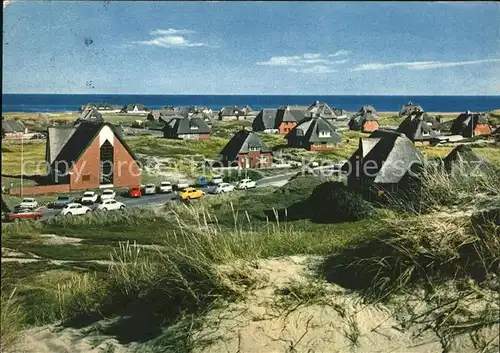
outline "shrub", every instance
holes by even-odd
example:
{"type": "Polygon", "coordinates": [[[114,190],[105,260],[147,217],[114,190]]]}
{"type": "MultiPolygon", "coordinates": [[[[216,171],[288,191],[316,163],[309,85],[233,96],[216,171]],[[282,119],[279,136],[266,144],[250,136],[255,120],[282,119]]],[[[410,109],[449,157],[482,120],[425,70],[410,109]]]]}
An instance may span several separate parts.
{"type": "Polygon", "coordinates": [[[1,291],[1,310],[0,333],[0,347],[2,348],[2,352],[11,352],[13,347],[19,338],[19,334],[23,326],[24,318],[24,314],[16,296],[16,288],[8,292],[4,290],[1,291]]]}
{"type": "Polygon", "coordinates": [[[373,214],[374,210],[371,204],[364,200],[362,196],[349,190],[342,182],[328,182],[317,186],[308,201],[309,208],[311,213],[311,220],[323,223],[332,223],[352,221],[357,221],[369,217],[373,214]]]}

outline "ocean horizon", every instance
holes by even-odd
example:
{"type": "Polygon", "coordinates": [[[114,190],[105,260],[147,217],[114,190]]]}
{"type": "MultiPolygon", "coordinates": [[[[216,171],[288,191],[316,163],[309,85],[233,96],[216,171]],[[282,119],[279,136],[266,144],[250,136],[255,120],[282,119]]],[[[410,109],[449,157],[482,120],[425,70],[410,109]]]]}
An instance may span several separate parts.
{"type": "Polygon", "coordinates": [[[225,106],[249,106],[254,110],[260,110],[264,108],[277,108],[283,105],[309,105],[316,101],[327,102],[331,107],[340,108],[350,112],[359,110],[362,105],[373,105],[377,111],[399,111],[403,105],[410,101],[421,106],[425,110],[431,112],[458,112],[466,110],[484,112],[500,108],[500,95],[407,95],[194,95],[114,94],[2,94],[2,112],[53,112],[78,111],[81,106],[88,103],[108,103],[113,105],[142,104],[150,109],[159,109],[165,106],[176,106],[180,107],[193,106],[207,107],[213,110],[219,110],[225,106]]]}

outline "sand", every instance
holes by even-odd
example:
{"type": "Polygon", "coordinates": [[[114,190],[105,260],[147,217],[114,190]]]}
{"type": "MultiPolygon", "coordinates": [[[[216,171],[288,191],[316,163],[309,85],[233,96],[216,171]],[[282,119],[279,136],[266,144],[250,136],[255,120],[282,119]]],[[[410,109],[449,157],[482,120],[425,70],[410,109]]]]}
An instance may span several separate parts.
{"type": "MultiPolygon", "coordinates": [[[[232,272],[235,268],[251,272],[255,282],[253,287],[244,289],[244,299],[234,303],[227,303],[208,313],[203,328],[193,334],[194,353],[236,352],[243,353],[307,352],[322,353],[348,352],[371,353],[379,352],[416,353],[432,353],[437,352],[460,353],[477,352],[469,338],[464,336],[454,340],[446,351],[432,330],[425,331],[417,337],[418,326],[404,329],[400,321],[407,311],[390,304],[363,304],[358,295],[351,293],[336,285],[319,281],[311,282],[311,266],[321,258],[316,257],[293,256],[284,258],[261,260],[251,264],[241,263],[220,267],[221,272],[232,272]],[[312,283],[327,293],[307,303],[294,300],[283,302],[283,289],[289,286],[291,281],[305,285],[312,283]]],[[[146,352],[146,346],[136,344],[120,345],[114,338],[96,334],[96,330],[91,327],[79,330],[70,328],[61,329],[54,325],[25,330],[23,339],[16,348],[17,353],[92,353],[113,352],[117,353],[146,352]]],[[[421,311],[427,309],[424,302],[416,300],[411,302],[412,310],[421,311]]],[[[494,339],[499,327],[494,327],[485,333],[485,339],[494,339]]],[[[409,306],[404,300],[399,305],[409,306]]]]}

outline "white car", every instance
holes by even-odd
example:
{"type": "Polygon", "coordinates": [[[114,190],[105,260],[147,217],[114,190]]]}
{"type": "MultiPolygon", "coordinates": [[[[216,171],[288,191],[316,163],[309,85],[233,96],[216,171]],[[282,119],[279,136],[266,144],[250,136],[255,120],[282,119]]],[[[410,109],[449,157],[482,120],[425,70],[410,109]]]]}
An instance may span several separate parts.
{"type": "Polygon", "coordinates": [[[148,184],[144,186],[144,194],[147,195],[152,195],[156,193],[156,188],[154,184],[148,184]]]}
{"type": "Polygon", "coordinates": [[[177,190],[181,190],[189,187],[189,183],[185,181],[178,181],[177,185],[176,183],[176,188],[177,190]]]}
{"type": "Polygon", "coordinates": [[[213,191],[216,195],[217,194],[234,191],[235,187],[234,185],[227,183],[222,183],[218,185],[217,186],[213,191]]]}
{"type": "Polygon", "coordinates": [[[60,215],[68,216],[75,215],[81,215],[86,214],[92,212],[92,211],[89,207],[81,205],[82,204],[76,203],[70,203],[63,207],[63,208],[61,212],[60,211],[60,215]]]}
{"type": "Polygon", "coordinates": [[[216,176],[213,176],[211,181],[213,185],[218,185],[223,183],[223,177],[219,175],[214,175],[216,176]]]}
{"type": "Polygon", "coordinates": [[[159,186],[158,187],[158,192],[163,193],[167,193],[172,192],[172,184],[169,182],[161,182],[159,186]]]}
{"type": "Polygon", "coordinates": [[[255,188],[256,186],[256,182],[251,180],[252,179],[242,179],[238,184],[237,189],[244,189],[255,188]]]}
{"type": "Polygon", "coordinates": [[[104,202],[100,204],[97,208],[98,211],[102,211],[119,210],[124,210],[126,206],[121,202],[114,200],[105,200],[104,202]]]}
{"type": "Polygon", "coordinates": [[[23,209],[33,209],[38,207],[38,202],[33,198],[24,198],[18,207],[18,208],[23,209]]]}
{"type": "Polygon", "coordinates": [[[84,204],[94,204],[96,201],[97,203],[98,197],[99,197],[97,193],[93,191],[87,191],[85,192],[84,192],[83,196],[81,199],[81,203],[84,204]]]}
{"type": "Polygon", "coordinates": [[[100,197],[101,202],[103,202],[105,200],[115,199],[116,195],[116,193],[111,189],[104,189],[101,194],[100,197]]]}

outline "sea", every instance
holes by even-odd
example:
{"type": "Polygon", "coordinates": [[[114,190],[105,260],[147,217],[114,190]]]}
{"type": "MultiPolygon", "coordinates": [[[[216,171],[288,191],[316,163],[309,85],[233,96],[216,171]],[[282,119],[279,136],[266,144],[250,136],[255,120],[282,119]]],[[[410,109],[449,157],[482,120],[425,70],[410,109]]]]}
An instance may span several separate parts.
{"type": "Polygon", "coordinates": [[[340,108],[350,112],[359,110],[362,105],[373,105],[377,111],[399,111],[403,105],[409,102],[420,105],[425,111],[434,112],[458,112],[468,110],[472,111],[483,112],[500,109],[500,95],[492,96],[404,96],[344,95],[190,95],[138,95],[94,94],[2,94],[2,112],[53,112],[76,111],[83,105],[89,103],[108,103],[113,105],[142,104],[150,109],[159,109],[165,106],[185,107],[190,106],[207,107],[213,110],[219,110],[225,106],[236,106],[241,107],[248,105],[254,110],[260,110],[264,108],[277,108],[283,105],[293,105],[310,106],[314,101],[326,102],[330,107],[340,108]]]}

